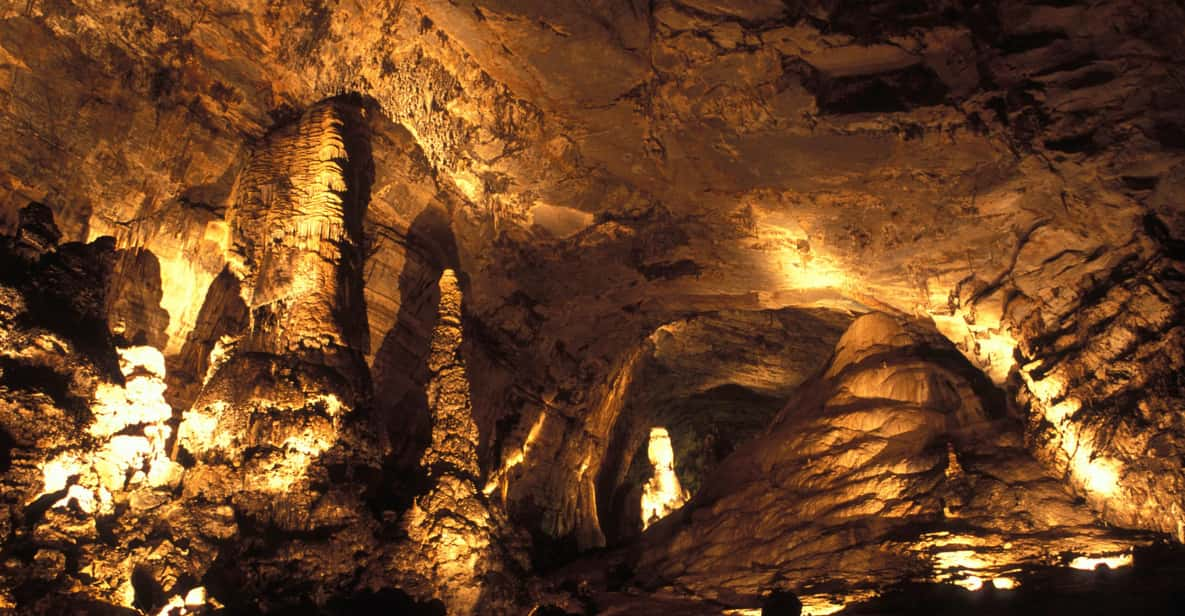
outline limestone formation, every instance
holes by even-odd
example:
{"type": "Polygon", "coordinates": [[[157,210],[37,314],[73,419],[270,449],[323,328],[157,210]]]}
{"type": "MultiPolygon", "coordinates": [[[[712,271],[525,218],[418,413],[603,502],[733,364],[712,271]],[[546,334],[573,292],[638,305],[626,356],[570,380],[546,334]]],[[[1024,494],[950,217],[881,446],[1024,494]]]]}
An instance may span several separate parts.
{"type": "Polygon", "coordinates": [[[1022,422],[986,395],[990,387],[933,328],[873,312],[856,320],[838,342],[833,358],[820,378],[803,386],[765,434],[743,446],[716,471],[693,501],[647,536],[637,569],[653,583],[662,580],[701,596],[742,607],[775,590],[794,591],[807,602],[826,599],[843,604],[862,598],[887,580],[917,574],[977,590],[989,582],[999,587],[1015,585],[1017,572],[1038,565],[1070,564],[1071,557],[1095,558],[1129,553],[1134,544],[1151,541],[1151,536],[1136,538],[1109,530],[1099,517],[1077,504],[1069,488],[1049,475],[1024,447],[1022,422]]]}
{"type": "Polygon", "coordinates": [[[748,614],[795,594],[805,613],[1173,611],[1175,563],[1185,562],[1185,103],[1185,10],[1177,0],[707,0],[35,1],[0,3],[0,608],[22,613],[469,613],[748,614]],[[670,448],[649,449],[652,428],[665,428],[670,448]]]}
{"type": "Polygon", "coordinates": [[[682,506],[690,496],[681,486],[674,468],[674,455],[669,434],[665,428],[652,428],[647,449],[649,462],[653,467],[653,474],[643,486],[641,506],[641,515],[643,530],[682,506]]]}
{"type": "Polygon", "coordinates": [[[437,324],[433,332],[428,365],[431,375],[427,388],[428,402],[431,411],[432,439],[420,462],[431,486],[425,494],[417,497],[401,523],[407,538],[406,544],[395,548],[397,575],[416,581],[410,587],[428,596],[441,599],[450,614],[468,615],[495,609],[506,597],[497,595],[510,578],[502,578],[514,564],[507,559],[508,538],[505,534],[504,520],[492,509],[478,489],[478,430],[473,418],[468,377],[460,349],[462,338],[462,295],[455,273],[447,268],[439,278],[440,298],[437,324]]]}

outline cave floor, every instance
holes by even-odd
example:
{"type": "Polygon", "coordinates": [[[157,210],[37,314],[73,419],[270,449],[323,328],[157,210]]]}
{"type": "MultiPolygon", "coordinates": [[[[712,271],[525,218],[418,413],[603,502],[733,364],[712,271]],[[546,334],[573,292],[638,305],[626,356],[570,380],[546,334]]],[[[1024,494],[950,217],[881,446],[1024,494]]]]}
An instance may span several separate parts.
{"type": "MultiPolygon", "coordinates": [[[[821,605],[813,610],[807,606],[803,615],[841,614],[845,616],[889,616],[953,614],[983,616],[1044,615],[1084,616],[1124,614],[1185,614],[1185,546],[1159,543],[1134,550],[1133,566],[1113,569],[1102,566],[1092,572],[1063,567],[1047,567],[1028,570],[1019,575],[1020,586],[1012,590],[998,590],[988,584],[978,591],[971,591],[949,584],[917,582],[900,584],[869,600],[851,603],[834,612],[843,597],[835,594],[831,609],[821,605]]],[[[649,590],[625,588],[617,591],[594,591],[576,592],[584,599],[587,613],[630,616],[714,615],[759,616],[761,607],[729,608],[710,601],[700,601],[677,595],[670,589],[649,590]]],[[[578,568],[556,572],[571,587],[578,568]]]]}

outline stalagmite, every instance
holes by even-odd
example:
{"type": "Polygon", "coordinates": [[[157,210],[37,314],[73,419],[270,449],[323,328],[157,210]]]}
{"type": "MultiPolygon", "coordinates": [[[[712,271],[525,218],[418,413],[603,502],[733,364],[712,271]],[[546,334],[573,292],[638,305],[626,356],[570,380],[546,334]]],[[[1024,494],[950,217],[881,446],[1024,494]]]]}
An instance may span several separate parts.
{"type": "Polygon", "coordinates": [[[558,614],[957,613],[1176,613],[1185,547],[1185,8],[1180,0],[554,0],[216,1],[14,0],[0,4],[0,614],[558,614]]]}
{"type": "Polygon", "coordinates": [[[498,547],[494,546],[497,520],[484,496],[478,489],[478,430],[473,418],[469,383],[462,351],[462,295],[455,272],[446,268],[439,279],[440,297],[437,322],[432,334],[428,365],[431,375],[427,388],[432,425],[431,442],[419,462],[433,487],[417,498],[402,523],[408,538],[407,547],[400,551],[397,566],[405,569],[403,575],[423,578],[428,594],[442,599],[450,614],[467,615],[476,613],[485,592],[487,575],[503,566],[498,547]]]}
{"type": "Polygon", "coordinates": [[[643,486],[641,509],[643,530],[678,509],[688,500],[689,494],[681,486],[674,468],[674,455],[669,434],[665,428],[655,426],[650,432],[647,452],[649,461],[653,468],[653,474],[643,486]]]}

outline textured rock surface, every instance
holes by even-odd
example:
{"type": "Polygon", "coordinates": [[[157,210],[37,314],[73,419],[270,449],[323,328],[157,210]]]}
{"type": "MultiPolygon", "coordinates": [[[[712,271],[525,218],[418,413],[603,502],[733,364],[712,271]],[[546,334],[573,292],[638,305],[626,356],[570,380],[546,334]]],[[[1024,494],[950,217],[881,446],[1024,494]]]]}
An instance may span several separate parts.
{"type": "Polygon", "coordinates": [[[693,501],[646,536],[635,568],[649,585],[668,584],[694,595],[742,607],[779,588],[810,596],[821,581],[826,591],[849,600],[890,580],[918,576],[963,583],[973,587],[1016,576],[1022,568],[1070,561],[1068,557],[1120,554],[1129,550],[1133,538],[1111,531],[1024,449],[1022,423],[990,396],[991,387],[934,329],[874,312],[856,320],[841,339],[824,375],[802,388],[773,423],[768,433],[742,446],[709,480],[693,501]]]}
{"type": "MultiPolygon", "coordinates": [[[[431,376],[427,390],[428,404],[431,411],[432,438],[420,462],[431,486],[425,494],[417,497],[401,523],[408,539],[393,550],[393,566],[406,589],[427,598],[440,598],[451,615],[513,611],[526,563],[518,562],[521,539],[514,536],[500,510],[491,507],[478,489],[479,470],[477,452],[479,436],[473,417],[464,359],[460,356],[462,294],[453,270],[445,270],[439,282],[440,297],[438,322],[432,337],[428,366],[431,376]]],[[[379,578],[376,585],[382,588],[385,579],[379,578]]]]}
{"type": "MultiPolygon", "coordinates": [[[[580,0],[565,3],[499,0],[0,2],[0,227],[5,243],[5,449],[19,445],[0,474],[39,473],[53,454],[97,455],[112,437],[142,438],[134,450],[159,454],[147,431],[164,437],[168,461],[186,467],[177,495],[149,508],[153,486],[131,487],[147,513],[117,523],[171,547],[113,568],[108,588],[77,591],[126,606],[115,577],[140,570],[142,610],[161,605],[200,580],[224,603],[238,587],[253,609],[350,608],[335,602],[368,588],[367,601],[405,608],[431,595],[382,562],[404,538],[400,520],[431,491],[420,463],[437,438],[431,364],[442,271],[456,271],[464,296],[461,343],[473,424],[464,422],[465,476],[457,492],[530,536],[534,570],[562,565],[582,551],[631,541],[636,491],[649,473],[641,441],[656,426],[668,428],[686,487],[698,487],[823,363],[849,320],[872,310],[931,321],[957,351],[999,388],[958,401],[1008,430],[951,434],[956,460],[982,447],[1038,461],[1024,464],[1023,483],[1043,495],[1063,485],[1083,501],[1037,527],[1097,537],[1096,517],[1108,525],[1185,536],[1185,424],[1182,423],[1182,238],[1185,238],[1185,10],[1177,2],[580,0]],[[99,384],[153,395],[148,413],[110,434],[92,435],[99,384]],[[117,349],[158,349],[164,364],[121,372],[117,349]],[[46,418],[32,426],[30,391],[55,392],[46,418]],[[185,560],[189,578],[157,563],[185,560]],[[29,450],[46,429],[49,450],[29,450]]],[[[70,586],[81,562],[65,544],[92,545],[85,514],[73,535],[85,539],[21,545],[12,598],[70,586]]],[[[901,367],[903,382],[981,383],[947,349],[901,367]]],[[[744,573],[697,593],[751,595],[769,581],[744,573]]],[[[33,479],[12,479],[11,515],[28,516],[33,479]]],[[[551,590],[519,586],[521,600],[578,609],[551,590]]],[[[882,574],[859,568],[870,552],[856,544],[849,585],[869,585],[882,574]]],[[[812,381],[817,398],[801,408],[824,408],[839,374],[812,381]]],[[[900,488],[926,502],[949,497],[920,479],[900,488]]],[[[820,418],[779,416],[778,424],[823,430],[820,418]]],[[[876,393],[882,379],[873,369],[850,386],[876,393]]],[[[997,463],[963,464],[969,483],[997,463]]],[[[964,507],[993,514],[1006,497],[964,507]]]]}

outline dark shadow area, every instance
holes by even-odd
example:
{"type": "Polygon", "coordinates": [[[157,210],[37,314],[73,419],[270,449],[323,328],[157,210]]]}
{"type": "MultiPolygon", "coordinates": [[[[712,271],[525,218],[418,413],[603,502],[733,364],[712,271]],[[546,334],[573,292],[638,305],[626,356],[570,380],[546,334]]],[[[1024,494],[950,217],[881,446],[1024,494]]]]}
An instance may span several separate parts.
{"type": "Polygon", "coordinates": [[[141,566],[136,566],[133,571],[131,577],[131,582],[134,592],[134,607],[148,613],[153,613],[166,602],[165,592],[161,585],[154,579],[151,569],[141,566]]]}
{"type": "Polygon", "coordinates": [[[333,612],[339,614],[397,614],[411,616],[445,616],[446,612],[445,607],[439,600],[424,602],[418,602],[401,590],[392,588],[373,592],[360,593],[351,597],[339,599],[330,602],[329,609],[333,612]]]}
{"type": "Polygon", "coordinates": [[[20,212],[18,229],[14,236],[0,237],[0,282],[18,289],[24,294],[28,309],[20,326],[27,328],[42,328],[61,335],[72,342],[80,353],[89,355],[107,378],[118,383],[123,382],[107,325],[106,315],[107,291],[116,255],[114,238],[102,237],[88,244],[73,242],[55,245],[61,236],[48,207],[38,203],[30,203],[20,212]]]}
{"type": "Polygon", "coordinates": [[[761,616],[801,616],[803,609],[803,605],[794,593],[787,591],[775,591],[763,601],[761,612],[761,616]]]}
{"type": "Polygon", "coordinates": [[[371,145],[371,130],[365,118],[366,110],[377,111],[377,103],[356,94],[348,94],[333,99],[344,123],[341,133],[348,159],[340,162],[345,172],[347,190],[342,194],[343,220],[345,235],[340,246],[342,260],[337,270],[337,305],[342,311],[338,319],[344,330],[344,335],[349,345],[365,354],[369,351],[369,330],[364,291],[365,282],[364,267],[367,250],[364,235],[364,223],[371,198],[371,189],[375,176],[374,160],[371,145]]]}
{"type": "Polygon", "coordinates": [[[390,453],[384,461],[384,475],[394,483],[384,495],[378,497],[371,507],[378,511],[387,510],[402,511],[425,486],[419,460],[431,436],[431,421],[424,387],[428,380],[427,358],[439,300],[438,280],[443,270],[458,265],[457,248],[451,231],[449,214],[441,208],[429,207],[417,216],[407,230],[405,259],[398,283],[400,304],[394,326],[386,334],[375,356],[372,368],[375,428],[390,442],[390,453]]]}
{"type": "Polygon", "coordinates": [[[107,295],[106,313],[109,327],[116,335],[116,344],[120,346],[141,345],[145,344],[161,350],[165,348],[168,340],[166,332],[170,319],[169,313],[161,307],[163,284],[159,259],[150,250],[137,248],[117,251],[107,295]]]}
{"type": "Polygon", "coordinates": [[[12,463],[12,452],[16,444],[15,440],[7,430],[0,428],[0,474],[7,473],[11,467],[12,463]]]}
{"type": "Polygon", "coordinates": [[[908,68],[879,74],[838,77],[830,77],[820,73],[808,86],[816,95],[816,102],[822,114],[887,113],[908,111],[915,108],[942,104],[946,101],[948,89],[944,82],[931,70],[917,64],[908,68]]]}
{"type": "Polygon", "coordinates": [[[239,280],[225,267],[209,286],[194,325],[166,377],[168,388],[165,393],[166,399],[174,409],[181,410],[189,408],[197,396],[210,365],[210,353],[222,336],[235,336],[243,332],[248,323],[247,308],[241,297],[239,280]]]}
{"type": "Polygon", "coordinates": [[[49,397],[56,406],[68,410],[77,418],[87,417],[89,413],[88,401],[71,393],[71,376],[58,372],[49,366],[33,365],[9,358],[0,357],[0,385],[15,390],[38,391],[49,397]]]}

